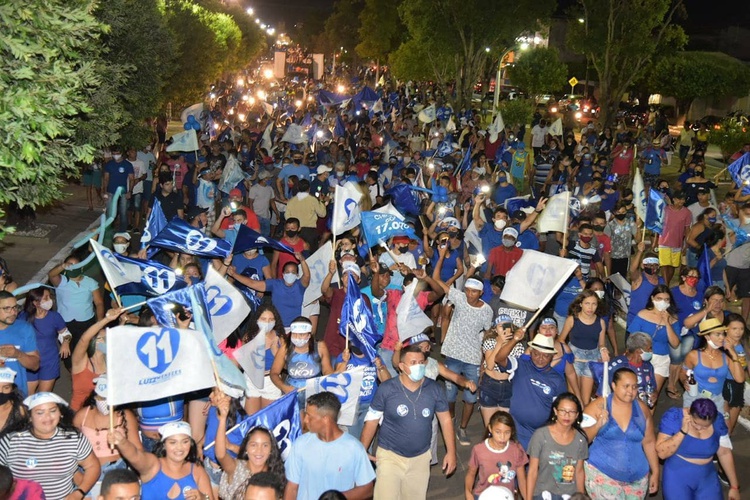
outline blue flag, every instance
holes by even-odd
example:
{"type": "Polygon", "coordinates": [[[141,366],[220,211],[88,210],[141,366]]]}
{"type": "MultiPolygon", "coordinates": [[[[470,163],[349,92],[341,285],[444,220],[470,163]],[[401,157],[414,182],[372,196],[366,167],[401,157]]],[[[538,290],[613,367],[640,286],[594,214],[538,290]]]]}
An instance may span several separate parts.
{"type": "Polygon", "coordinates": [[[664,223],[666,203],[657,190],[652,188],[649,192],[647,203],[646,218],[645,224],[647,229],[658,234],[662,234],[664,223]]]}
{"type": "Polygon", "coordinates": [[[210,322],[210,318],[206,304],[206,295],[203,282],[188,288],[191,310],[195,329],[203,334],[207,350],[212,359],[218,379],[217,383],[223,392],[235,398],[241,398],[247,389],[247,383],[245,377],[239,369],[218,347],[214,337],[213,326],[210,322]]]}
{"type": "Polygon", "coordinates": [[[471,162],[472,152],[472,147],[470,144],[466,153],[459,164],[457,170],[458,175],[461,176],[467,172],[471,168],[472,160],[471,162]]]}
{"type": "Polygon", "coordinates": [[[449,134],[444,140],[440,142],[435,153],[438,158],[442,158],[449,155],[453,152],[453,137],[449,134]]]}
{"type": "Polygon", "coordinates": [[[506,199],[504,203],[507,212],[511,217],[514,212],[528,207],[533,206],[530,195],[525,195],[506,199]]]}
{"type": "MultiPolygon", "coordinates": [[[[167,220],[161,208],[160,200],[154,198],[154,203],[140,240],[142,249],[147,247],[154,236],[158,235],[167,225],[167,220]]],[[[147,255],[150,259],[158,250],[158,248],[148,249],[147,255]]]]}
{"type": "Polygon", "coordinates": [[[391,201],[398,211],[404,214],[416,216],[420,214],[419,204],[416,197],[411,188],[412,186],[408,184],[400,183],[386,191],[386,195],[391,197],[391,201]]]}
{"type": "Polygon", "coordinates": [[[294,254],[294,250],[290,247],[278,241],[264,236],[243,224],[241,224],[236,237],[232,251],[233,254],[242,253],[250,249],[268,247],[287,253],[294,254]]]}
{"type": "Polygon", "coordinates": [[[727,170],[730,174],[733,180],[742,191],[743,196],[750,194],[750,152],[747,152],[728,166],[727,170]]]}
{"type": "Polygon", "coordinates": [[[115,286],[116,292],[121,295],[140,295],[146,297],[155,297],[171,291],[187,287],[188,283],[171,268],[155,261],[147,260],[146,261],[117,254],[110,253],[119,263],[119,269],[124,269],[127,276],[134,276],[133,270],[137,272],[141,279],[128,282],[121,281],[109,284],[115,286]]]}
{"type": "Polygon", "coordinates": [[[334,129],[333,134],[335,138],[343,137],[346,133],[346,129],[341,115],[337,113],[336,117],[336,121],[334,129]]]}
{"type": "Polygon", "coordinates": [[[375,246],[395,236],[407,236],[412,239],[419,239],[414,232],[413,228],[395,215],[376,212],[362,212],[362,228],[365,239],[369,247],[375,246]]]}
{"type": "Polygon", "coordinates": [[[339,330],[340,335],[346,337],[348,331],[350,342],[361,350],[371,364],[377,356],[375,346],[383,337],[378,331],[371,311],[363,299],[359,287],[349,272],[347,291],[341,311],[339,330]]]}
{"type": "Polygon", "coordinates": [[[733,247],[736,248],[746,243],[750,238],[747,232],[741,228],[740,228],[738,224],[732,219],[726,215],[722,214],[722,218],[724,221],[728,229],[735,233],[735,241],[733,247]]]}
{"type": "Polygon", "coordinates": [[[189,288],[178,289],[148,300],[147,304],[152,311],[158,324],[166,327],[170,327],[174,328],[176,326],[175,309],[174,305],[179,305],[186,309],[191,309],[191,297],[189,288]]]}
{"type": "Polygon", "coordinates": [[[698,288],[699,292],[701,289],[704,291],[713,284],[711,276],[711,271],[710,260],[706,244],[704,244],[702,253],[699,258],[697,268],[701,276],[700,281],[700,285],[698,288]]]}
{"type": "Polygon", "coordinates": [[[207,237],[196,228],[191,226],[183,220],[175,218],[156,236],[152,238],[150,245],[192,255],[211,258],[225,258],[231,253],[232,245],[226,240],[207,237]]]}
{"type": "MultiPolygon", "coordinates": [[[[236,280],[233,285],[241,292],[249,306],[250,306],[254,312],[260,306],[261,300],[256,291],[236,280]]],[[[264,277],[254,268],[248,267],[241,272],[240,275],[256,280],[260,280],[264,277]]]]}
{"type": "Polygon", "coordinates": [[[232,431],[227,433],[227,439],[233,443],[239,437],[240,443],[251,429],[257,427],[263,427],[271,431],[276,439],[283,461],[287,458],[291,450],[291,445],[301,434],[302,428],[299,407],[297,403],[297,392],[293,391],[273,402],[268,406],[247,417],[238,423],[232,431]]]}

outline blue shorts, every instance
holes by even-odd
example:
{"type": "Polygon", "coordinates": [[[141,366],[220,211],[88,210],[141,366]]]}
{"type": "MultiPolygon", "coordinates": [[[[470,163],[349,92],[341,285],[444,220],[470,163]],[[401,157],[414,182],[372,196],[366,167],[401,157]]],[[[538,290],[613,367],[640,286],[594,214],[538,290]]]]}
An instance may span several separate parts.
{"type": "MultiPolygon", "coordinates": [[[[453,358],[446,357],[445,364],[448,369],[473,381],[478,385],[479,379],[479,365],[475,365],[463,362],[453,358]]],[[[457,400],[458,387],[451,382],[446,381],[446,393],[448,402],[453,403],[457,400]]],[[[463,397],[464,403],[474,404],[477,400],[477,395],[464,388],[463,397]]]]}
{"type": "Polygon", "coordinates": [[[580,349],[571,344],[568,344],[575,358],[574,367],[576,373],[579,377],[583,376],[584,377],[593,378],[588,362],[591,361],[601,361],[601,355],[598,348],[592,349],[580,349]]]}
{"type": "Polygon", "coordinates": [[[485,408],[495,408],[500,407],[505,408],[509,408],[512,394],[512,383],[508,380],[501,381],[492,378],[486,375],[482,377],[478,390],[478,399],[480,407],[485,408]]]}

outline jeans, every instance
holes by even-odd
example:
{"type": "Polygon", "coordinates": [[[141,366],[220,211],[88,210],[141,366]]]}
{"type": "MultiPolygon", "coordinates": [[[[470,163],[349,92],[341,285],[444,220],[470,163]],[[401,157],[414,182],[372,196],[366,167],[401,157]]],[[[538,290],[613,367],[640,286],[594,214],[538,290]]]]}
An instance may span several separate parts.
{"type": "MultiPolygon", "coordinates": [[[[479,379],[479,365],[475,365],[460,361],[454,358],[446,357],[445,364],[448,369],[473,381],[478,385],[479,379]]],[[[446,390],[447,400],[451,403],[456,401],[458,391],[458,387],[451,382],[446,381],[446,390]]],[[[468,389],[464,389],[463,396],[464,403],[472,404],[476,403],[477,399],[476,393],[471,393],[468,389]]]]}
{"type": "Polygon", "coordinates": [[[270,233],[271,221],[269,218],[266,218],[258,217],[260,228],[260,232],[263,236],[267,237],[271,237],[270,233]]]}

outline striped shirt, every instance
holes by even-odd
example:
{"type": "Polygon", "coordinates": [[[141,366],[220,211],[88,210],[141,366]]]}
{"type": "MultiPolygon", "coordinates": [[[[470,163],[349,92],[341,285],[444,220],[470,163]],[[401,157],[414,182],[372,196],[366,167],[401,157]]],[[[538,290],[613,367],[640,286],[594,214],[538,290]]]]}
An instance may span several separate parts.
{"type": "Polygon", "coordinates": [[[93,453],[92,447],[87,438],[79,433],[71,431],[65,431],[58,428],[51,439],[38,439],[29,431],[16,432],[3,436],[0,440],[0,463],[10,468],[15,478],[32,480],[40,484],[47,499],[54,500],[63,499],[76,488],[72,480],[80,462],[93,453]]]}
{"type": "Polygon", "coordinates": [[[552,168],[554,162],[554,158],[550,156],[544,156],[540,154],[536,156],[534,163],[535,174],[534,179],[534,184],[544,184],[550,171],[552,168]]]}

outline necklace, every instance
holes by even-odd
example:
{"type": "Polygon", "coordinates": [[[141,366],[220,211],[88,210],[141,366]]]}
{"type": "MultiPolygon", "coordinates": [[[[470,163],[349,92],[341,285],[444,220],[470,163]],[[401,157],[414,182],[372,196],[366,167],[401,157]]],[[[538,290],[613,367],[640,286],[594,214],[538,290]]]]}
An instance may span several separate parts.
{"type": "Polygon", "coordinates": [[[417,410],[416,405],[421,395],[422,388],[424,384],[422,382],[420,385],[419,390],[416,397],[413,401],[409,396],[402,381],[399,380],[404,395],[408,401],[412,404],[413,410],[413,417],[416,421],[417,417],[417,410]]]}

